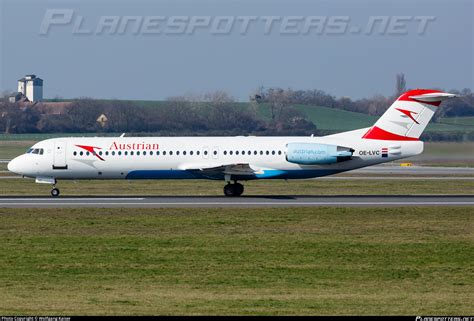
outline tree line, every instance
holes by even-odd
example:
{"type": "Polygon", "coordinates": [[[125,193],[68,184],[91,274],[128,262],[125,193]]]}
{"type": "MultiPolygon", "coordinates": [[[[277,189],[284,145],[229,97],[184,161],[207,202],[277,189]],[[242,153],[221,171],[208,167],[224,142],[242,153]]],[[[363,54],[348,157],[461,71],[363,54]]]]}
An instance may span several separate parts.
{"type": "MultiPolygon", "coordinates": [[[[44,113],[37,105],[10,103],[7,96],[0,100],[0,132],[7,133],[105,133],[109,132],[150,133],[169,136],[178,135],[319,135],[331,133],[320,130],[293,106],[298,105],[307,105],[322,106],[377,116],[382,115],[398,96],[407,89],[404,75],[400,73],[397,77],[395,94],[389,97],[378,95],[368,98],[354,100],[347,97],[338,98],[321,90],[299,90],[276,88],[259,88],[250,98],[250,103],[239,103],[225,91],[215,91],[200,95],[187,95],[171,97],[161,102],[148,102],[113,100],[100,100],[85,98],[72,100],[60,114],[44,113]],[[262,117],[261,110],[264,106],[270,111],[270,117],[262,117]],[[99,115],[106,115],[106,121],[98,122],[99,115]]],[[[435,115],[435,122],[444,117],[465,116],[474,116],[474,98],[471,89],[447,91],[463,96],[443,103],[435,115]]],[[[446,140],[460,139],[466,133],[448,134],[429,133],[426,138],[436,140],[446,140]]]]}
{"type": "Polygon", "coordinates": [[[278,117],[269,121],[261,117],[255,104],[244,104],[236,102],[234,98],[222,91],[217,91],[200,96],[189,96],[170,97],[166,101],[149,104],[131,101],[115,100],[99,100],[87,98],[76,99],[70,102],[60,114],[41,113],[40,104],[22,107],[17,103],[11,103],[5,98],[0,103],[0,131],[4,133],[101,133],[111,132],[144,133],[155,133],[168,136],[179,135],[307,135],[315,133],[317,127],[294,108],[285,108],[278,117]],[[101,115],[105,115],[107,121],[101,122],[97,120],[101,115]]]}

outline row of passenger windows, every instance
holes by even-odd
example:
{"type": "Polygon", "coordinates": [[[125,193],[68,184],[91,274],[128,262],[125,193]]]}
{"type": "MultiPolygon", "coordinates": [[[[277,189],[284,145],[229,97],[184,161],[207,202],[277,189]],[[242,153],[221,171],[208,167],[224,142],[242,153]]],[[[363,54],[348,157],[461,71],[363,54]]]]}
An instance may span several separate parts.
{"type": "MultiPolygon", "coordinates": [[[[126,156],[130,155],[131,156],[135,155],[139,156],[141,155],[145,156],[148,155],[152,156],[154,155],[159,156],[161,151],[156,151],[155,153],[152,151],[146,152],[148,151],[116,151],[104,151],[106,152],[99,151],[97,154],[100,156],[106,155],[105,156],[113,155],[112,156],[118,155],[119,156],[123,155],[126,156]]],[[[259,150],[261,151],[230,151],[224,150],[223,155],[270,155],[282,155],[282,151],[268,151],[270,150],[265,151],[259,150]]],[[[199,156],[201,154],[200,151],[188,151],[182,151],[181,153],[183,156],[190,155],[195,155],[199,156]]],[[[77,155],[84,156],[84,155],[88,156],[91,154],[96,155],[96,153],[93,153],[81,151],[74,151],[72,155],[77,156],[77,155]]],[[[161,155],[165,156],[168,155],[172,156],[174,151],[162,151],[161,155]]],[[[217,149],[211,152],[214,156],[218,154],[217,149]]],[[[206,150],[202,153],[207,156],[210,153],[206,150]]],[[[175,155],[179,156],[181,152],[176,150],[175,155]]]]}

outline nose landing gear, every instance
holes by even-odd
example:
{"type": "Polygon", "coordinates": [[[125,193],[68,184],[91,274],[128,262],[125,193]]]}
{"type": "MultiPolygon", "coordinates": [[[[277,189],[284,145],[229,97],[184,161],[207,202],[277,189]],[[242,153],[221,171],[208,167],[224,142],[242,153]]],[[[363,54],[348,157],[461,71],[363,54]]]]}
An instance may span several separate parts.
{"type": "Polygon", "coordinates": [[[224,186],[224,192],[225,196],[231,197],[236,196],[241,196],[244,191],[244,186],[241,184],[236,182],[234,183],[228,183],[228,184],[224,186]]]}
{"type": "Polygon", "coordinates": [[[58,197],[60,194],[60,190],[53,185],[53,189],[51,191],[51,195],[54,197],[58,197]]]}

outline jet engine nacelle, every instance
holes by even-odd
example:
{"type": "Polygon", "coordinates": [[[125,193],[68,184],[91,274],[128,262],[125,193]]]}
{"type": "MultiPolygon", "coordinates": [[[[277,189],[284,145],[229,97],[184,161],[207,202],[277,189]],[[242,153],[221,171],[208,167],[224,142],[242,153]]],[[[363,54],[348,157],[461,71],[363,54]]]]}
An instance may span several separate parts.
{"type": "Polygon", "coordinates": [[[354,151],[353,149],[341,146],[325,144],[307,143],[289,143],[287,146],[287,153],[286,158],[288,162],[305,165],[310,165],[331,164],[340,162],[350,160],[354,151]]]}

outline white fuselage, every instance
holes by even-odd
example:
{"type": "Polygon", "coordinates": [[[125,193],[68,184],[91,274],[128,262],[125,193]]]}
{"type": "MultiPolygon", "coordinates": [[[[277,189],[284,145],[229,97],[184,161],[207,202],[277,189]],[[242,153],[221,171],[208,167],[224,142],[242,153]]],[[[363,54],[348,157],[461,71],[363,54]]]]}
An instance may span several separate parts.
{"type": "Polygon", "coordinates": [[[423,141],[397,141],[362,139],[362,135],[367,129],[354,131],[322,137],[144,137],[80,137],[48,139],[35,144],[32,148],[42,151],[21,155],[9,163],[9,170],[24,176],[47,180],[66,179],[186,179],[199,178],[210,179],[243,180],[267,178],[291,179],[296,178],[307,178],[324,176],[420,154],[423,150],[423,141]],[[292,163],[287,161],[287,145],[291,143],[304,143],[329,144],[347,147],[353,149],[353,157],[349,160],[332,164],[306,165],[292,163]],[[245,164],[254,171],[255,175],[240,175],[236,173],[226,176],[220,172],[213,172],[209,169],[225,166],[232,166],[236,164],[245,164]]]}

